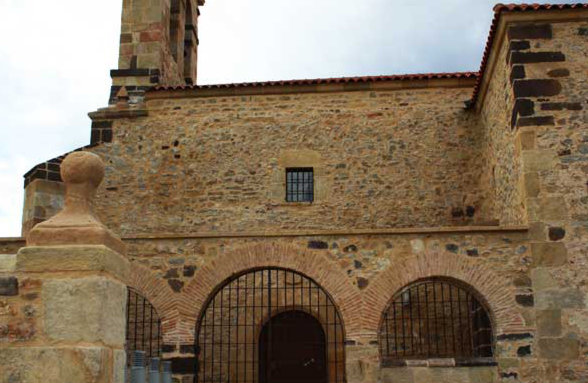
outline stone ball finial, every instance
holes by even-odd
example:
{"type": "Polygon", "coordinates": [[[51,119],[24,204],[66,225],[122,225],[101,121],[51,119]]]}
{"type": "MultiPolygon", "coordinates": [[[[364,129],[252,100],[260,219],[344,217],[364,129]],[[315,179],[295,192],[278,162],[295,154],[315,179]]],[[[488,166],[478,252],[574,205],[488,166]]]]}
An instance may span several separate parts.
{"type": "Polygon", "coordinates": [[[27,240],[27,246],[83,245],[104,245],[124,254],[124,245],[121,240],[103,225],[95,215],[93,211],[93,200],[97,189],[105,176],[105,165],[99,156],[90,152],[80,151],[69,154],[61,163],[61,174],[66,190],[63,210],[50,219],[35,226],[29,233],[27,240]]]}
{"type": "Polygon", "coordinates": [[[103,162],[99,156],[90,152],[73,152],[64,159],[61,165],[61,177],[66,184],[80,184],[87,183],[92,185],[97,188],[103,180],[105,173],[105,167],[103,162]]]}

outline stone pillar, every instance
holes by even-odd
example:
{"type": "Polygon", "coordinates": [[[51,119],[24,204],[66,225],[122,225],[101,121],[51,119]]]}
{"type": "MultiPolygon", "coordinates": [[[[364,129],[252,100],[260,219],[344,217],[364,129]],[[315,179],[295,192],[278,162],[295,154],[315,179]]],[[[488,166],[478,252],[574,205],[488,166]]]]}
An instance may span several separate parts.
{"type": "Polygon", "coordinates": [[[348,383],[373,383],[380,382],[380,358],[377,338],[377,334],[369,333],[357,334],[350,339],[346,340],[345,354],[346,364],[346,378],[348,383]]]}
{"type": "Polygon", "coordinates": [[[27,245],[18,252],[14,266],[0,273],[0,320],[0,383],[85,383],[124,383],[125,362],[126,282],[130,267],[123,254],[124,248],[122,242],[100,223],[92,212],[92,198],[104,175],[104,165],[98,156],[87,152],[76,152],[68,156],[62,163],[61,174],[66,186],[65,208],[54,217],[34,227],[27,238],[27,245]]]}

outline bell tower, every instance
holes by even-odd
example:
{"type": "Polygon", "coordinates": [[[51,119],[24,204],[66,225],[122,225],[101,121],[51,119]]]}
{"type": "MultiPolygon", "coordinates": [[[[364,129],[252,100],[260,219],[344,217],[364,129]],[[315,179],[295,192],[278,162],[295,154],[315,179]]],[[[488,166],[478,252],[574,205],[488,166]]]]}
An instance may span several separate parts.
{"type": "Polygon", "coordinates": [[[146,89],[156,85],[174,85],[195,84],[197,75],[198,22],[199,6],[204,5],[205,0],[123,0],[118,69],[111,70],[112,84],[109,104],[116,103],[115,96],[125,86],[131,100],[141,96],[146,89]]]}

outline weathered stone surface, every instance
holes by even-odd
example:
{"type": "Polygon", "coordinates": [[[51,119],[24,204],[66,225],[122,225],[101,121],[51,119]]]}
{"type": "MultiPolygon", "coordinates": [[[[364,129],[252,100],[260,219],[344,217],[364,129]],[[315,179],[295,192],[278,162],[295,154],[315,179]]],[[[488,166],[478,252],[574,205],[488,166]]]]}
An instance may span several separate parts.
{"type": "Polygon", "coordinates": [[[567,263],[567,250],[564,243],[531,243],[531,249],[533,257],[533,265],[535,266],[546,267],[561,266],[567,263]]]}
{"type": "Polygon", "coordinates": [[[552,309],[585,308],[585,294],[580,290],[570,288],[568,289],[553,289],[538,291],[535,295],[536,297],[535,302],[537,309],[552,309]]]}
{"type": "Polygon", "coordinates": [[[529,199],[529,216],[546,221],[565,220],[567,219],[568,211],[567,207],[564,201],[557,197],[545,197],[541,198],[529,199]]]}
{"type": "Polygon", "coordinates": [[[127,367],[127,356],[125,350],[113,350],[113,370],[112,383],[125,383],[125,371],[127,367]]]}
{"type": "Polygon", "coordinates": [[[520,52],[516,51],[511,53],[511,64],[541,63],[542,62],[560,62],[565,61],[565,55],[560,52],[520,52]]]}
{"type": "Polygon", "coordinates": [[[552,169],[555,165],[557,155],[555,151],[539,150],[530,150],[522,152],[523,165],[526,172],[534,172],[548,170],[552,169]]]}
{"type": "Polygon", "coordinates": [[[43,284],[42,297],[44,305],[45,319],[44,331],[49,338],[59,341],[99,343],[120,347],[124,346],[126,301],[127,297],[125,285],[103,277],[86,277],[88,278],[52,280],[47,281],[43,284]]]}
{"type": "Polygon", "coordinates": [[[558,241],[564,238],[566,232],[564,228],[558,227],[550,227],[548,230],[548,235],[550,240],[554,241],[558,241]]]}
{"type": "MultiPolygon", "coordinates": [[[[47,382],[80,383],[110,383],[113,372],[108,350],[104,348],[78,347],[66,348],[32,347],[25,348],[19,347],[12,348],[0,348],[0,383],[36,383],[47,382]]],[[[120,379],[115,383],[123,383],[120,379]]]]}
{"type": "Polygon", "coordinates": [[[516,98],[535,97],[546,97],[558,95],[561,91],[562,87],[558,80],[530,79],[522,79],[520,80],[515,80],[513,84],[514,94],[516,98]]]}
{"type": "Polygon", "coordinates": [[[18,295],[19,290],[18,287],[18,279],[15,277],[6,277],[0,276],[0,296],[14,296],[18,295]]]}
{"type": "Polygon", "coordinates": [[[16,266],[16,255],[14,254],[0,254],[0,273],[5,272],[13,272],[16,266]]]}
{"type": "Polygon", "coordinates": [[[545,339],[538,339],[539,357],[551,359],[574,359],[579,357],[579,342],[577,339],[559,338],[543,338],[545,339]]]}
{"type": "Polygon", "coordinates": [[[538,333],[540,337],[556,337],[561,335],[562,326],[561,321],[561,310],[538,310],[536,316],[537,314],[537,325],[538,333]]]}
{"type": "Polygon", "coordinates": [[[535,291],[539,291],[547,289],[551,289],[557,287],[558,285],[556,281],[553,277],[550,269],[542,268],[536,268],[531,271],[531,277],[533,284],[533,288],[535,291]]]}
{"type": "MultiPolygon", "coordinates": [[[[380,374],[380,378],[382,383],[414,383],[414,373],[412,368],[382,368],[380,374]]],[[[362,382],[363,381],[356,378],[362,376],[355,371],[358,370],[359,364],[356,362],[357,367],[353,366],[352,368],[347,370],[350,381],[362,382]]]]}
{"type": "Polygon", "coordinates": [[[26,247],[20,250],[17,256],[16,269],[20,272],[60,272],[91,271],[98,272],[103,271],[117,277],[122,280],[126,280],[130,272],[130,265],[128,260],[120,254],[102,245],[80,245],[76,246],[26,247]]]}
{"type": "Polygon", "coordinates": [[[539,24],[530,23],[524,24],[510,26],[507,33],[508,39],[551,39],[553,35],[552,28],[551,24],[539,24]]]}
{"type": "Polygon", "coordinates": [[[104,164],[99,156],[91,152],[80,151],[69,154],[61,164],[61,175],[66,185],[64,208],[54,216],[34,227],[27,236],[27,245],[32,246],[79,245],[83,244],[104,245],[120,253],[124,253],[124,244],[107,228],[96,218],[92,209],[94,196],[98,187],[104,178],[105,168],[104,164]]]}

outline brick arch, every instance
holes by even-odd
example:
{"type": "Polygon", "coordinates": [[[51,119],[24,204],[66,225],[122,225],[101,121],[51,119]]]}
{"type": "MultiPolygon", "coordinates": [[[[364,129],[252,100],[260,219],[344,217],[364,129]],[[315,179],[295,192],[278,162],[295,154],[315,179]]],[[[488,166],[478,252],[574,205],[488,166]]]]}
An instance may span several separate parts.
{"type": "Polygon", "coordinates": [[[177,307],[177,299],[175,294],[163,279],[155,277],[149,269],[134,262],[132,262],[131,272],[126,284],[134,289],[150,302],[157,312],[161,320],[162,331],[162,335],[164,343],[169,343],[174,341],[174,335],[177,331],[176,327],[179,319],[179,313],[177,307]]]}
{"type": "Polygon", "coordinates": [[[312,279],[317,283],[330,295],[341,314],[344,325],[344,329],[348,338],[361,331],[362,301],[359,291],[350,281],[344,271],[333,261],[318,252],[303,249],[290,245],[266,243],[251,245],[246,245],[235,251],[219,256],[207,264],[196,273],[194,278],[184,290],[179,304],[180,314],[189,321],[194,329],[200,314],[206,302],[212,293],[226,280],[237,273],[256,268],[271,267],[279,267],[293,270],[301,273],[312,279]]]}
{"type": "Polygon", "coordinates": [[[507,279],[497,274],[481,260],[475,260],[459,255],[443,253],[423,253],[401,261],[394,262],[381,274],[376,278],[365,292],[364,299],[366,311],[365,316],[366,327],[373,333],[377,333],[381,316],[392,298],[400,289],[418,280],[433,277],[445,277],[460,281],[472,287],[488,307],[493,324],[495,334],[500,334],[512,332],[521,332],[524,328],[524,322],[517,308],[514,291],[507,279]]]}

